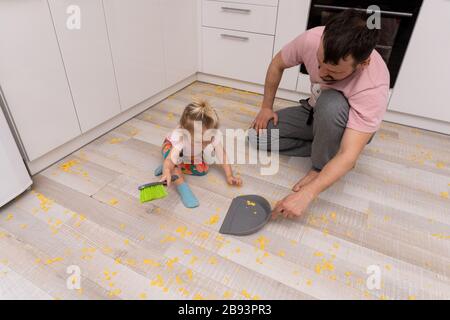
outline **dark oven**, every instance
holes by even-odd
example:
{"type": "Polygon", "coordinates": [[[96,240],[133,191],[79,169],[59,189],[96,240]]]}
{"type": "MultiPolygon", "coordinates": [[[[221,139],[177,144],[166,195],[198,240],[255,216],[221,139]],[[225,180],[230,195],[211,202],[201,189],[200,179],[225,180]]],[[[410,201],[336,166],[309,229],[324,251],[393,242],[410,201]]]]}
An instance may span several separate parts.
{"type": "MultiPolygon", "coordinates": [[[[389,69],[391,77],[391,88],[394,86],[411,36],[422,4],[423,0],[398,1],[386,0],[379,1],[356,0],[312,0],[310,10],[307,29],[324,25],[332,16],[344,10],[351,8],[361,11],[367,12],[367,8],[372,5],[377,5],[380,9],[381,24],[380,35],[380,40],[376,48],[385,61],[389,69]]],[[[306,68],[302,64],[301,72],[307,74],[306,68]]],[[[371,12],[368,17],[372,14],[371,12]]]]}

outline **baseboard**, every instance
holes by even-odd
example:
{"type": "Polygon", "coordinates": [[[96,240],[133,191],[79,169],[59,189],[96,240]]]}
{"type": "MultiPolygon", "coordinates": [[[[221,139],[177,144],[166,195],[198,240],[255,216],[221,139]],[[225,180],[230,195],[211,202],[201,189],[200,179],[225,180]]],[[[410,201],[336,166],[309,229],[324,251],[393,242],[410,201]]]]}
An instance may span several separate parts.
{"type": "Polygon", "coordinates": [[[155,95],[139,104],[131,108],[100,125],[76,138],[57,148],[37,159],[26,163],[31,175],[34,175],[38,173],[72,153],[76,151],[97,138],[107,133],[132,118],[139,114],[173,94],[191,84],[197,80],[197,73],[188,78],[155,95]]]}
{"type": "Polygon", "coordinates": [[[443,134],[450,135],[450,123],[442,121],[420,117],[394,111],[388,110],[384,118],[384,121],[392,122],[398,124],[405,125],[411,127],[422,129],[433,132],[443,134]]]}
{"type": "MultiPolygon", "coordinates": [[[[260,94],[264,94],[264,86],[259,84],[251,83],[233,79],[221,77],[203,73],[198,73],[198,81],[229,87],[237,89],[256,93],[260,94]]],[[[278,98],[297,102],[301,99],[309,98],[309,96],[298,92],[282,89],[278,89],[276,96],[278,98]]]]}

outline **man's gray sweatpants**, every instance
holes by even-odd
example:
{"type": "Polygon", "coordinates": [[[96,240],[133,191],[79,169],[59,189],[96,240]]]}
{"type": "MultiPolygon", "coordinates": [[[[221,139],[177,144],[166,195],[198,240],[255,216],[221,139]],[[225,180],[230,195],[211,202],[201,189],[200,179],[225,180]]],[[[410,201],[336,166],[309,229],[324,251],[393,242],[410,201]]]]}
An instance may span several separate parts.
{"type": "Polygon", "coordinates": [[[272,119],[268,124],[267,131],[267,135],[256,136],[254,129],[249,131],[249,142],[255,147],[259,139],[259,147],[262,149],[267,149],[271,151],[277,151],[281,154],[290,156],[307,157],[311,156],[313,169],[320,171],[337,153],[346,127],[349,115],[349,105],[347,99],[338,91],[330,89],[322,90],[314,108],[309,105],[306,100],[301,100],[301,105],[283,109],[277,112],[278,116],[278,125],[274,126],[272,119]],[[272,150],[271,139],[277,139],[278,141],[278,150],[272,150]],[[278,139],[275,134],[271,137],[271,129],[279,129],[279,134],[278,139]]]}

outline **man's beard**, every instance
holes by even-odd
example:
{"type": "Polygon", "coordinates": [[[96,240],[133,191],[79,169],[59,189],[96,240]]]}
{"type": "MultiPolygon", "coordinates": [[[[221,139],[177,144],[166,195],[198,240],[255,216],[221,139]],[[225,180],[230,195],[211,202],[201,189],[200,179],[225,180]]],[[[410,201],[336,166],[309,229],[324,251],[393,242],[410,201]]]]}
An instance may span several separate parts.
{"type": "Polygon", "coordinates": [[[347,76],[345,78],[339,79],[335,80],[337,79],[328,79],[321,77],[320,77],[325,83],[330,84],[340,81],[344,80],[352,76],[357,70],[356,68],[355,68],[352,73],[351,73],[347,76]]]}
{"type": "Polygon", "coordinates": [[[340,80],[330,79],[323,78],[321,76],[322,81],[329,84],[331,83],[335,83],[336,82],[340,80]]]}

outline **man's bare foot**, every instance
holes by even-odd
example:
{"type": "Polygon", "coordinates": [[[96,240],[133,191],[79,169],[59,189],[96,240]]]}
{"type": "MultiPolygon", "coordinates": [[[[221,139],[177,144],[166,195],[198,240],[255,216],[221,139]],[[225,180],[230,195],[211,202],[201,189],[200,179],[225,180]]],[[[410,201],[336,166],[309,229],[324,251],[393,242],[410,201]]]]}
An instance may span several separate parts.
{"type": "Polygon", "coordinates": [[[303,177],[292,189],[294,192],[298,192],[301,188],[313,181],[315,179],[316,179],[320,172],[314,171],[316,170],[310,170],[308,174],[303,177]]]}

